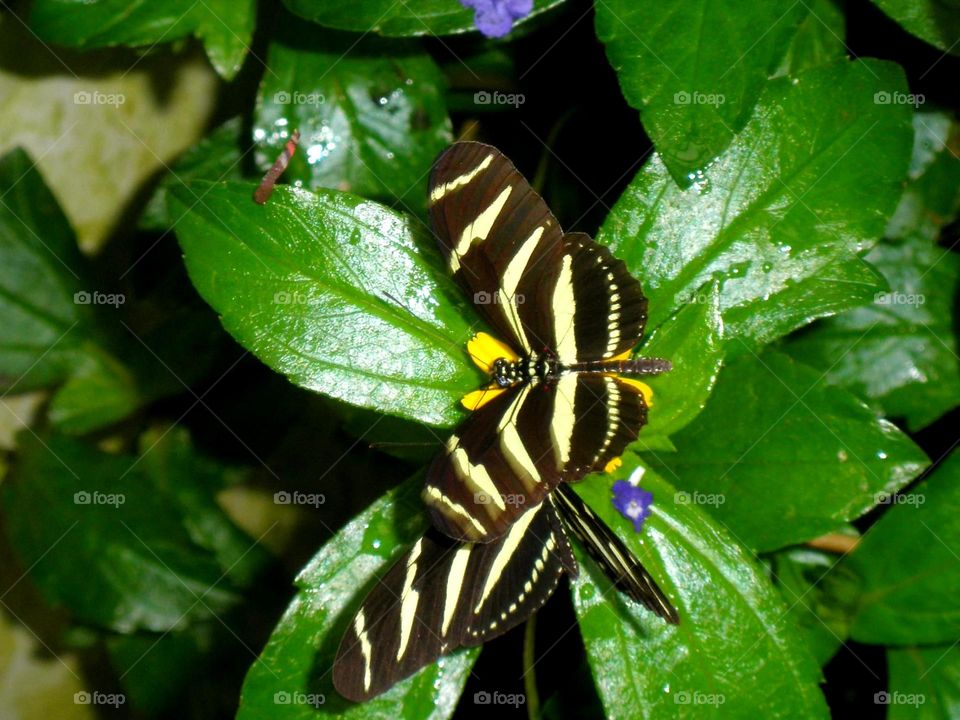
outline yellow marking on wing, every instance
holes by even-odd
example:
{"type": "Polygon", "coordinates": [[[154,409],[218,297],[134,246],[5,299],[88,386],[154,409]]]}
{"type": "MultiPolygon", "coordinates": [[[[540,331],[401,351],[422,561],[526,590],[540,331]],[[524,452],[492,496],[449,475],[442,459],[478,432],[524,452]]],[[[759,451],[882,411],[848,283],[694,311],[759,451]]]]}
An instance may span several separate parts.
{"type": "Polygon", "coordinates": [[[631,359],[632,354],[634,350],[632,348],[625,351],[619,355],[610,358],[610,362],[623,360],[623,361],[631,359]]]}
{"type": "Polygon", "coordinates": [[[517,362],[520,358],[509,346],[485,332],[478,332],[467,342],[467,350],[474,363],[483,371],[488,374],[492,372],[494,360],[502,358],[512,362],[517,362]]]}
{"type": "Polygon", "coordinates": [[[622,457],[616,457],[612,459],[605,465],[604,470],[605,473],[612,473],[623,465],[622,457]]]}
{"type": "Polygon", "coordinates": [[[505,391],[505,388],[494,386],[489,387],[473,391],[464,396],[461,400],[461,404],[468,410],[473,411],[482,407],[505,391]]]}
{"type": "Polygon", "coordinates": [[[653,391],[651,387],[645,383],[637,380],[616,375],[617,379],[622,383],[632,386],[641,392],[648,408],[653,407],[653,391]]]}

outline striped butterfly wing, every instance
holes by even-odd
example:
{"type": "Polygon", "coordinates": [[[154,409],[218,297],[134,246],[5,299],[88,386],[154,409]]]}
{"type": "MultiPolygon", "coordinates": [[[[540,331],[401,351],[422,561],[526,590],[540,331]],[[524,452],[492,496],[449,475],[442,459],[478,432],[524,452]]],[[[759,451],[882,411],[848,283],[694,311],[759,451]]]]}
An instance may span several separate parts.
{"type": "Polygon", "coordinates": [[[553,593],[564,570],[576,576],[577,566],[553,502],[549,501],[524,513],[510,530],[495,542],[485,544],[457,543],[431,529],[384,576],[368,594],[341,641],[333,669],[333,680],[338,693],[357,702],[370,699],[457,647],[478,645],[515,627],[543,605],[553,593]]]}
{"type": "Polygon", "coordinates": [[[601,245],[584,233],[570,233],[564,236],[556,277],[544,277],[541,281],[547,285],[541,293],[542,308],[552,316],[548,345],[565,365],[610,360],[633,349],[641,339],[647,315],[647,301],[637,280],[630,274],[622,260],[615,258],[606,246],[601,245]]]}
{"type": "Polygon", "coordinates": [[[549,347],[553,326],[540,294],[551,284],[542,280],[559,274],[563,237],[558,222],[542,199],[504,155],[491,146],[475,142],[457,142],[438,158],[431,172],[429,206],[432,224],[449,269],[495,333],[516,351],[524,354],[549,347]]]}
{"type": "Polygon", "coordinates": [[[500,537],[528,509],[539,503],[563,481],[577,481],[587,473],[602,470],[611,459],[620,456],[646,421],[646,404],[638,388],[611,375],[568,373],[552,384],[532,383],[516,387],[475,410],[448,441],[445,452],[437,456],[428,470],[423,498],[429,509],[433,526],[452,538],[474,542],[489,542],[500,537]]]}
{"type": "Polygon", "coordinates": [[[652,577],[616,534],[608,527],[570,487],[560,487],[553,497],[565,526],[583,543],[589,554],[597,563],[617,588],[671,624],[679,624],[679,614],[652,577]]]}

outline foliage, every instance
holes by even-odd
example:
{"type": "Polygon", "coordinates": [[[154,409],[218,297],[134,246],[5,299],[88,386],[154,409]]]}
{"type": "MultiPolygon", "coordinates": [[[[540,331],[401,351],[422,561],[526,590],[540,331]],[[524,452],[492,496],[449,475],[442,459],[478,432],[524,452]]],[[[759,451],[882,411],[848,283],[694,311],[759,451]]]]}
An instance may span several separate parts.
{"type": "MultiPolygon", "coordinates": [[[[0,496],[0,595],[2,646],[24,629],[65,662],[50,677],[82,665],[85,693],[119,693],[139,717],[448,718],[475,713],[474,695],[514,668],[532,717],[539,699],[545,716],[674,717],[819,717],[856,712],[865,690],[832,669],[866,644],[883,648],[888,670],[865,695],[897,716],[950,717],[958,705],[960,552],[956,418],[960,399],[957,316],[960,262],[953,249],[960,205],[960,135],[949,92],[925,76],[940,62],[954,71],[960,12],[944,3],[876,0],[877,8],[845,8],[835,1],[686,4],[542,0],[499,42],[479,36],[471,7],[453,0],[407,2],[36,0],[1,17],[0,32],[25,50],[0,52],[0,78],[17,78],[0,120],[29,139],[27,108],[35,102],[84,162],[72,161],[67,183],[26,140],[0,157],[0,384],[12,420],[0,496]],[[485,382],[464,349],[482,322],[442,264],[426,219],[427,176],[436,155],[457,136],[488,140],[512,157],[568,227],[590,230],[642,281],[650,312],[640,354],[670,358],[673,372],[654,378],[649,422],[614,474],[589,476],[575,488],[644,563],[679,609],[680,625],[667,625],[616,591],[578,545],[580,570],[541,613],[559,612],[569,625],[526,634],[526,667],[510,638],[453,653],[362,707],[338,698],[330,679],[331,660],[352,614],[376,579],[428,526],[419,495],[424,465],[465,414],[459,398],[485,382]],[[182,127],[210,127],[172,166],[156,152],[113,208],[108,241],[95,255],[77,238],[88,168],[106,152],[88,139],[97,114],[61,122],[51,94],[94,109],[147,148],[123,109],[165,104],[164,66],[181,81],[199,44],[215,72],[191,81],[209,103],[176,103],[182,127]],[[638,534],[611,504],[611,484],[628,478],[654,494],[653,511],[638,534]],[[874,27],[939,48],[924,68],[909,51],[843,44],[874,27]],[[280,186],[264,206],[252,202],[254,188],[296,129],[302,139],[280,186]],[[151,82],[120,83],[141,61],[150,64],[151,82]],[[39,48],[66,64],[30,61],[39,48]],[[92,69],[73,72],[81,50],[92,69]]],[[[26,718],[50,711],[19,696],[8,704],[26,718]]],[[[55,716],[76,716],[78,703],[65,695],[55,716]]]]}

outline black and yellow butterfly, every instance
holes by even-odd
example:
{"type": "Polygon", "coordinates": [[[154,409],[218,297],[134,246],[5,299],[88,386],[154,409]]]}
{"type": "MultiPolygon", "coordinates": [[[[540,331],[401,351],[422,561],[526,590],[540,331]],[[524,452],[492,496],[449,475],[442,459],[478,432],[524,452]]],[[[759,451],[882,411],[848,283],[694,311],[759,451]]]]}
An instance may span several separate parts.
{"type": "Polygon", "coordinates": [[[341,695],[358,701],[372,697],[454,648],[479,644],[516,626],[547,602],[564,571],[575,577],[578,569],[566,535],[573,531],[620,589],[671,623],[679,622],[675,608],[628,549],[566,484],[613,464],[646,423],[649,388],[628,376],[660,373],[671,369],[668,360],[629,357],[643,334],[647,304],[638,282],[610,252],[583,233],[564,234],[546,205],[506,157],[490,145],[460,141],[437,160],[430,178],[430,215],[448,267],[501,342],[482,332],[467,345],[472,358],[491,375],[491,385],[468,395],[463,403],[473,411],[428,470],[424,494],[434,526],[393,566],[368,595],[343,638],[334,666],[334,683],[341,695]]]}

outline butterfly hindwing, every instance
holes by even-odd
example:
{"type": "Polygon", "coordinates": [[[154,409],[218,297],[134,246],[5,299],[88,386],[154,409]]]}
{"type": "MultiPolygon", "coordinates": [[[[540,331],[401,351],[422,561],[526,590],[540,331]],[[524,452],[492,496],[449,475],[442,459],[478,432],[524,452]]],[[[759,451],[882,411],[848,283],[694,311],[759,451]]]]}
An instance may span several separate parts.
{"type": "Polygon", "coordinates": [[[576,575],[576,563],[552,500],[524,512],[513,528],[496,541],[486,544],[457,543],[431,529],[380,579],[366,597],[343,638],[334,663],[333,680],[337,691],[350,700],[362,701],[375,696],[455,648],[480,644],[513,628],[539,609],[552,594],[564,570],[576,575]]]}
{"type": "Polygon", "coordinates": [[[538,295],[542,278],[557,275],[564,238],[557,221],[543,200],[504,155],[491,146],[474,142],[460,142],[451,146],[436,162],[431,173],[429,206],[432,225],[450,270],[493,330],[518,353],[548,347],[552,324],[538,295]]]}
{"type": "Polygon", "coordinates": [[[546,425],[549,419],[539,410],[545,401],[550,404],[551,389],[527,383],[502,393],[476,410],[448,440],[444,451],[437,456],[428,470],[423,498],[430,511],[433,525],[452,538],[475,542],[489,542],[499,537],[529,508],[541,502],[563,477],[554,460],[546,425]]]}
{"type": "Polygon", "coordinates": [[[589,554],[600,566],[617,588],[671,624],[679,624],[679,616],[672,604],[648,572],[620,539],[583,501],[570,486],[565,486],[558,489],[553,497],[565,525],[583,543],[589,554]]]}
{"type": "Polygon", "coordinates": [[[608,249],[583,233],[571,233],[564,236],[558,275],[554,278],[544,277],[544,282],[551,283],[550,301],[540,309],[553,317],[553,326],[548,345],[562,362],[568,365],[609,360],[633,349],[641,339],[646,319],[647,303],[638,281],[631,275],[622,261],[614,257],[608,249]]]}

